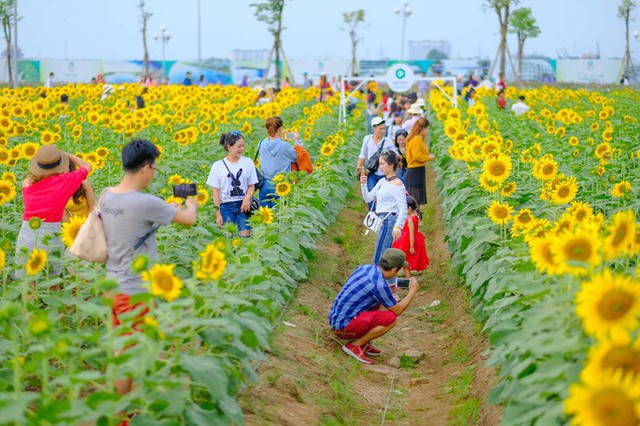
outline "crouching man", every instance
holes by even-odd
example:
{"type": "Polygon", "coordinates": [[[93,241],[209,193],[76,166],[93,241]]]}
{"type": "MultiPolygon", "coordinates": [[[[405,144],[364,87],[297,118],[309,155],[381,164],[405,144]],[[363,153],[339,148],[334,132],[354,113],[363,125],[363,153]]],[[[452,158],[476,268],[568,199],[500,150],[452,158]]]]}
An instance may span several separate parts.
{"type": "Polygon", "coordinates": [[[417,293],[419,285],[415,278],[411,278],[408,293],[401,301],[397,302],[394,297],[390,286],[395,286],[397,274],[402,267],[409,268],[404,251],[389,247],[383,254],[378,265],[359,265],[347,280],[333,303],[329,316],[329,323],[334,333],[340,338],[348,341],[342,348],[344,352],[362,362],[368,364],[374,363],[368,356],[380,356],[380,351],[373,347],[371,342],[387,333],[395,326],[397,317],[402,314],[409,305],[417,293]],[[383,306],[388,310],[379,310],[383,306]]]}

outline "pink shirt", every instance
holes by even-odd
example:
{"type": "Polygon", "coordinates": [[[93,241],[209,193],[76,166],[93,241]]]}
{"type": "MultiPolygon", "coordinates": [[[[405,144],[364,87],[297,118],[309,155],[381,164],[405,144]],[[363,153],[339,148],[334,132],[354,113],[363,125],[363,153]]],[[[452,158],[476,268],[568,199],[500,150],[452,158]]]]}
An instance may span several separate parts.
{"type": "Polygon", "coordinates": [[[41,218],[45,222],[61,222],[65,207],[68,201],[82,183],[88,177],[88,172],[86,168],[82,167],[74,171],[51,176],[30,185],[22,188],[23,195],[24,209],[23,220],[27,221],[33,217],[41,218]]]}

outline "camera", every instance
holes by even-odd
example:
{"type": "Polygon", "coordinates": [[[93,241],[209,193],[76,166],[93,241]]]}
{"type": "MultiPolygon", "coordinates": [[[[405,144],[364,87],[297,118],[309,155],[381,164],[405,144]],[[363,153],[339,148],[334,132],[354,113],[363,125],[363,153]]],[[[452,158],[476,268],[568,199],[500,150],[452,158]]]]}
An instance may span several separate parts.
{"type": "Polygon", "coordinates": [[[284,139],[289,140],[293,140],[295,136],[295,133],[293,132],[285,132],[284,137],[284,139]]]}
{"type": "Polygon", "coordinates": [[[410,279],[406,278],[398,278],[396,284],[398,288],[407,288],[409,287],[410,279]]]}
{"type": "Polygon", "coordinates": [[[197,193],[196,183],[182,183],[184,184],[174,185],[173,188],[173,196],[177,198],[186,198],[190,196],[195,196],[197,193]]]}

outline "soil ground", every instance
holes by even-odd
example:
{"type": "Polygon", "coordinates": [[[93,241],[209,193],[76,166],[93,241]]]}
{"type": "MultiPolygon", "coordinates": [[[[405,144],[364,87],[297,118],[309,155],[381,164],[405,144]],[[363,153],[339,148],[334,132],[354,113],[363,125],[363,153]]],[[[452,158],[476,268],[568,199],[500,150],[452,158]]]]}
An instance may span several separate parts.
{"type": "Polygon", "coordinates": [[[356,265],[370,263],[375,243],[375,235],[364,236],[362,222],[366,209],[356,185],[337,221],[318,244],[307,281],[301,283],[273,337],[270,351],[258,370],[259,382],[245,390],[240,398],[248,425],[497,425],[501,417],[501,407],[486,405],[488,393],[495,380],[495,373],[485,365],[489,347],[472,315],[466,293],[459,283],[459,278],[449,267],[444,225],[434,185],[433,172],[429,171],[427,176],[429,205],[423,207],[422,231],[425,235],[430,259],[430,267],[418,276],[422,288],[410,306],[399,318],[396,326],[391,332],[375,341],[375,346],[384,352],[370,366],[359,363],[342,352],[339,341],[329,332],[327,318],[333,299],[356,265]],[[425,356],[418,361],[403,355],[413,351],[425,356]]]}

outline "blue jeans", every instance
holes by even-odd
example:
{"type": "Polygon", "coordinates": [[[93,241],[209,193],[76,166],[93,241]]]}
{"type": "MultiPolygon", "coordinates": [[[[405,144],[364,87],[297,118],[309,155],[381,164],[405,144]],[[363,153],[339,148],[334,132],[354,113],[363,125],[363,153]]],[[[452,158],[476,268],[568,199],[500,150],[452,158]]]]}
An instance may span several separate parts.
{"type": "Polygon", "coordinates": [[[272,180],[265,179],[263,185],[259,191],[259,197],[260,203],[262,207],[267,207],[271,208],[275,205],[275,201],[279,199],[279,197],[275,192],[276,185],[272,180]]]}
{"type": "Polygon", "coordinates": [[[248,218],[246,213],[242,212],[241,209],[242,201],[236,201],[232,202],[220,203],[220,212],[223,219],[223,224],[230,223],[234,223],[237,227],[239,232],[251,229],[248,223],[248,218]]]}
{"type": "MultiPolygon", "coordinates": [[[[370,192],[381,179],[384,178],[384,175],[378,175],[371,173],[370,172],[367,176],[367,190],[370,192]]],[[[374,205],[374,201],[368,203],[368,207],[370,211],[371,210],[373,205],[374,205]]]]}
{"type": "Polygon", "coordinates": [[[407,170],[399,167],[396,172],[397,177],[404,183],[405,183],[405,177],[407,170]]]}
{"type": "MultiPolygon", "coordinates": [[[[397,219],[397,213],[390,213],[384,221],[380,230],[378,234],[377,240],[373,258],[373,264],[377,265],[386,249],[391,248],[393,241],[393,227],[397,219]]],[[[378,217],[379,216],[385,217],[387,213],[383,214],[378,213],[378,217]]]]}

